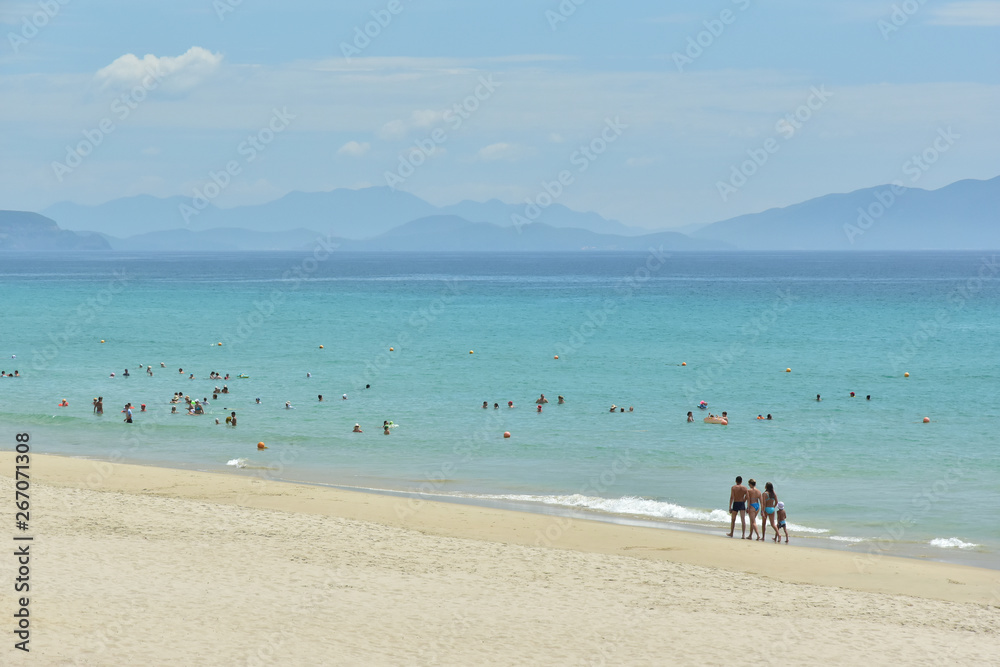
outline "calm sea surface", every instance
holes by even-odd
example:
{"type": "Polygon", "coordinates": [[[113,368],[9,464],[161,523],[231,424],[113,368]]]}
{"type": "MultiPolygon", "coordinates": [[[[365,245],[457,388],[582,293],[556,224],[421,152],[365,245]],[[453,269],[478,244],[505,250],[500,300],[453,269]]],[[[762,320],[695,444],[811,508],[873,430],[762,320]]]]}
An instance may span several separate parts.
{"type": "Polygon", "coordinates": [[[786,502],[793,542],[850,549],[863,560],[885,552],[1000,567],[1000,458],[998,454],[1000,311],[994,253],[835,254],[650,254],[333,254],[319,262],[309,253],[0,255],[0,369],[20,378],[0,378],[0,446],[12,450],[15,432],[30,431],[34,451],[232,472],[240,475],[423,494],[558,513],[584,512],[610,519],[720,532],[734,476],[774,482],[778,497],[786,502]],[[209,399],[206,417],[169,413],[174,392],[209,399]],[[714,413],[729,412],[729,426],[704,424],[700,400],[714,413]],[[127,426],[119,413],[126,402],[148,406],[127,426]],[[239,415],[236,429],[214,424],[232,411],[239,415]],[[92,413],[95,396],[104,396],[104,417],[92,413]],[[542,392],[551,401],[538,413],[534,402],[542,392]],[[397,425],[383,436],[384,419],[397,425]],[[230,389],[212,401],[213,388],[230,389]],[[209,380],[212,370],[231,379],[209,380]]]}

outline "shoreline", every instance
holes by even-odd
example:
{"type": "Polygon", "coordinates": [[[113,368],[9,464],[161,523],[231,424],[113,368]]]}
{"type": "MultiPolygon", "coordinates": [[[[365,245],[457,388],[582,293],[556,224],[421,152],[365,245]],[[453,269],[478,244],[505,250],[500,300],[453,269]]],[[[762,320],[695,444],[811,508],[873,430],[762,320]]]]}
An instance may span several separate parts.
{"type": "MultiPolygon", "coordinates": [[[[31,511],[29,547],[30,589],[20,601],[4,597],[4,613],[29,608],[31,662],[38,665],[231,664],[482,664],[661,664],[666,653],[674,665],[730,664],[746,657],[742,641],[705,641],[707,631],[765,625],[773,639],[753,648],[753,661],[764,664],[853,665],[866,662],[919,665],[992,663],[1000,642],[1000,572],[884,556],[860,572],[849,554],[815,548],[753,547],[747,542],[684,532],[614,524],[186,470],[29,454],[31,511]],[[540,534],[550,543],[535,546],[540,534]]],[[[0,493],[14,498],[14,452],[0,452],[0,493]]]]}
{"type": "MultiPolygon", "coordinates": [[[[748,541],[669,527],[637,525],[561,513],[533,512],[451,500],[430,500],[402,492],[383,493],[324,484],[267,479],[225,471],[217,472],[126,463],[49,454],[31,454],[34,485],[189,500],[247,508],[334,517],[444,537],[617,556],[708,567],[763,577],[784,583],[830,586],[862,592],[904,595],[936,600],[1000,605],[1000,571],[971,565],[898,556],[858,554],[845,550],[794,543],[762,545],[766,551],[746,552],[756,546],[748,541]]],[[[14,452],[0,452],[0,478],[10,479],[14,464],[14,452]]]]}
{"type": "MultiPolygon", "coordinates": [[[[564,505],[509,499],[494,499],[467,492],[446,493],[362,486],[345,481],[312,479],[274,478],[270,476],[274,469],[266,466],[247,468],[217,464],[215,469],[207,469],[196,464],[186,466],[176,461],[147,461],[123,458],[118,462],[128,465],[233,476],[238,479],[260,479],[262,475],[268,482],[329,488],[347,492],[399,498],[412,498],[424,501],[487,508],[552,517],[703,535],[710,538],[721,537],[728,526],[635,514],[617,513],[591,508],[578,508],[564,505]]],[[[867,561],[876,558],[891,557],[917,561],[958,565],[996,571],[1000,571],[1000,556],[993,552],[952,550],[929,547],[926,541],[905,542],[890,539],[892,551],[877,546],[881,538],[855,538],[859,541],[838,540],[817,532],[796,533],[792,530],[790,546],[839,552],[867,561]],[[875,545],[875,554],[871,553],[870,545],[875,545]]],[[[64,453],[48,453],[43,455],[89,461],[114,462],[94,455],[75,455],[64,453]]],[[[285,475],[298,469],[286,468],[285,475]]],[[[382,478],[368,477],[369,482],[382,478]]]]}

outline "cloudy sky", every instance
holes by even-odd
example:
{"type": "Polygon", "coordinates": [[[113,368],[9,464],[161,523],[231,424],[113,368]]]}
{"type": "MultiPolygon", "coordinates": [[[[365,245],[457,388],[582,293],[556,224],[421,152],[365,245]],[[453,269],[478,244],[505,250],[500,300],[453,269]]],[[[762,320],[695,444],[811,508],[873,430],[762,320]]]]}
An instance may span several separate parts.
{"type": "Polygon", "coordinates": [[[522,202],[550,189],[561,204],[650,228],[706,222],[893,181],[933,189],[963,178],[990,178],[1000,173],[1000,1],[713,0],[705,1],[510,0],[500,3],[451,0],[383,0],[265,3],[258,0],[179,0],[169,3],[66,0],[2,1],[0,60],[0,209],[40,210],[60,200],[91,204],[137,194],[190,196],[213,179],[224,184],[212,202],[223,207],[267,201],[289,192],[391,185],[441,205],[468,199],[522,202]],[[942,132],[951,138],[946,152],[934,148],[942,132]],[[917,170],[905,168],[923,154],[928,162],[917,170]]]}

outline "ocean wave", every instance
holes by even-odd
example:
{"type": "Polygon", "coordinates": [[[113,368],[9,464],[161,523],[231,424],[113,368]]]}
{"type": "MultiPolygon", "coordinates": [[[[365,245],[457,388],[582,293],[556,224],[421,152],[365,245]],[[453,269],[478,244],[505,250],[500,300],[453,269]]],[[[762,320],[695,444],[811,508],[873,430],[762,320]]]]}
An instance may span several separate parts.
{"type": "Polygon", "coordinates": [[[867,541],[867,538],[856,537],[842,536],[830,536],[830,540],[852,543],[858,543],[862,542],[867,541]]]}
{"type": "MultiPolygon", "coordinates": [[[[667,502],[632,496],[609,498],[587,496],[580,494],[558,495],[534,495],[503,494],[499,495],[470,495],[466,497],[511,502],[528,502],[591,510],[622,515],[629,515],[705,523],[727,524],[730,520],[730,513],[722,509],[706,510],[695,509],[667,502]]],[[[788,523],[788,529],[794,532],[820,534],[830,532],[826,529],[815,528],[788,523]]]]}
{"type": "Polygon", "coordinates": [[[942,548],[972,549],[980,545],[963,541],[958,538],[935,538],[928,543],[932,546],[942,548]]]}
{"type": "Polygon", "coordinates": [[[230,466],[234,466],[238,468],[246,468],[249,462],[248,459],[242,458],[237,458],[227,461],[226,465],[230,466]]]}

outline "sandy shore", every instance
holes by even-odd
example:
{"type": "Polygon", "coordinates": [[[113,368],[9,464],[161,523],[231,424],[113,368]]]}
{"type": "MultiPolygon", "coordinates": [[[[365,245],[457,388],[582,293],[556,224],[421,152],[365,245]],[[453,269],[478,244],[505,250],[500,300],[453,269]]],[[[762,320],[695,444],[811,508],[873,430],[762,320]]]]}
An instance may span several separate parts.
{"type": "MultiPolygon", "coordinates": [[[[213,474],[31,455],[31,654],[13,649],[15,557],[4,557],[0,570],[5,642],[1,664],[183,665],[326,664],[828,664],[994,664],[1000,655],[1000,571],[885,557],[866,558],[862,566],[852,554],[562,518],[265,481],[253,476],[213,474]]],[[[13,499],[13,453],[0,453],[0,497],[13,499]]],[[[8,500],[8,545],[14,532],[12,500],[8,500]]]]}

